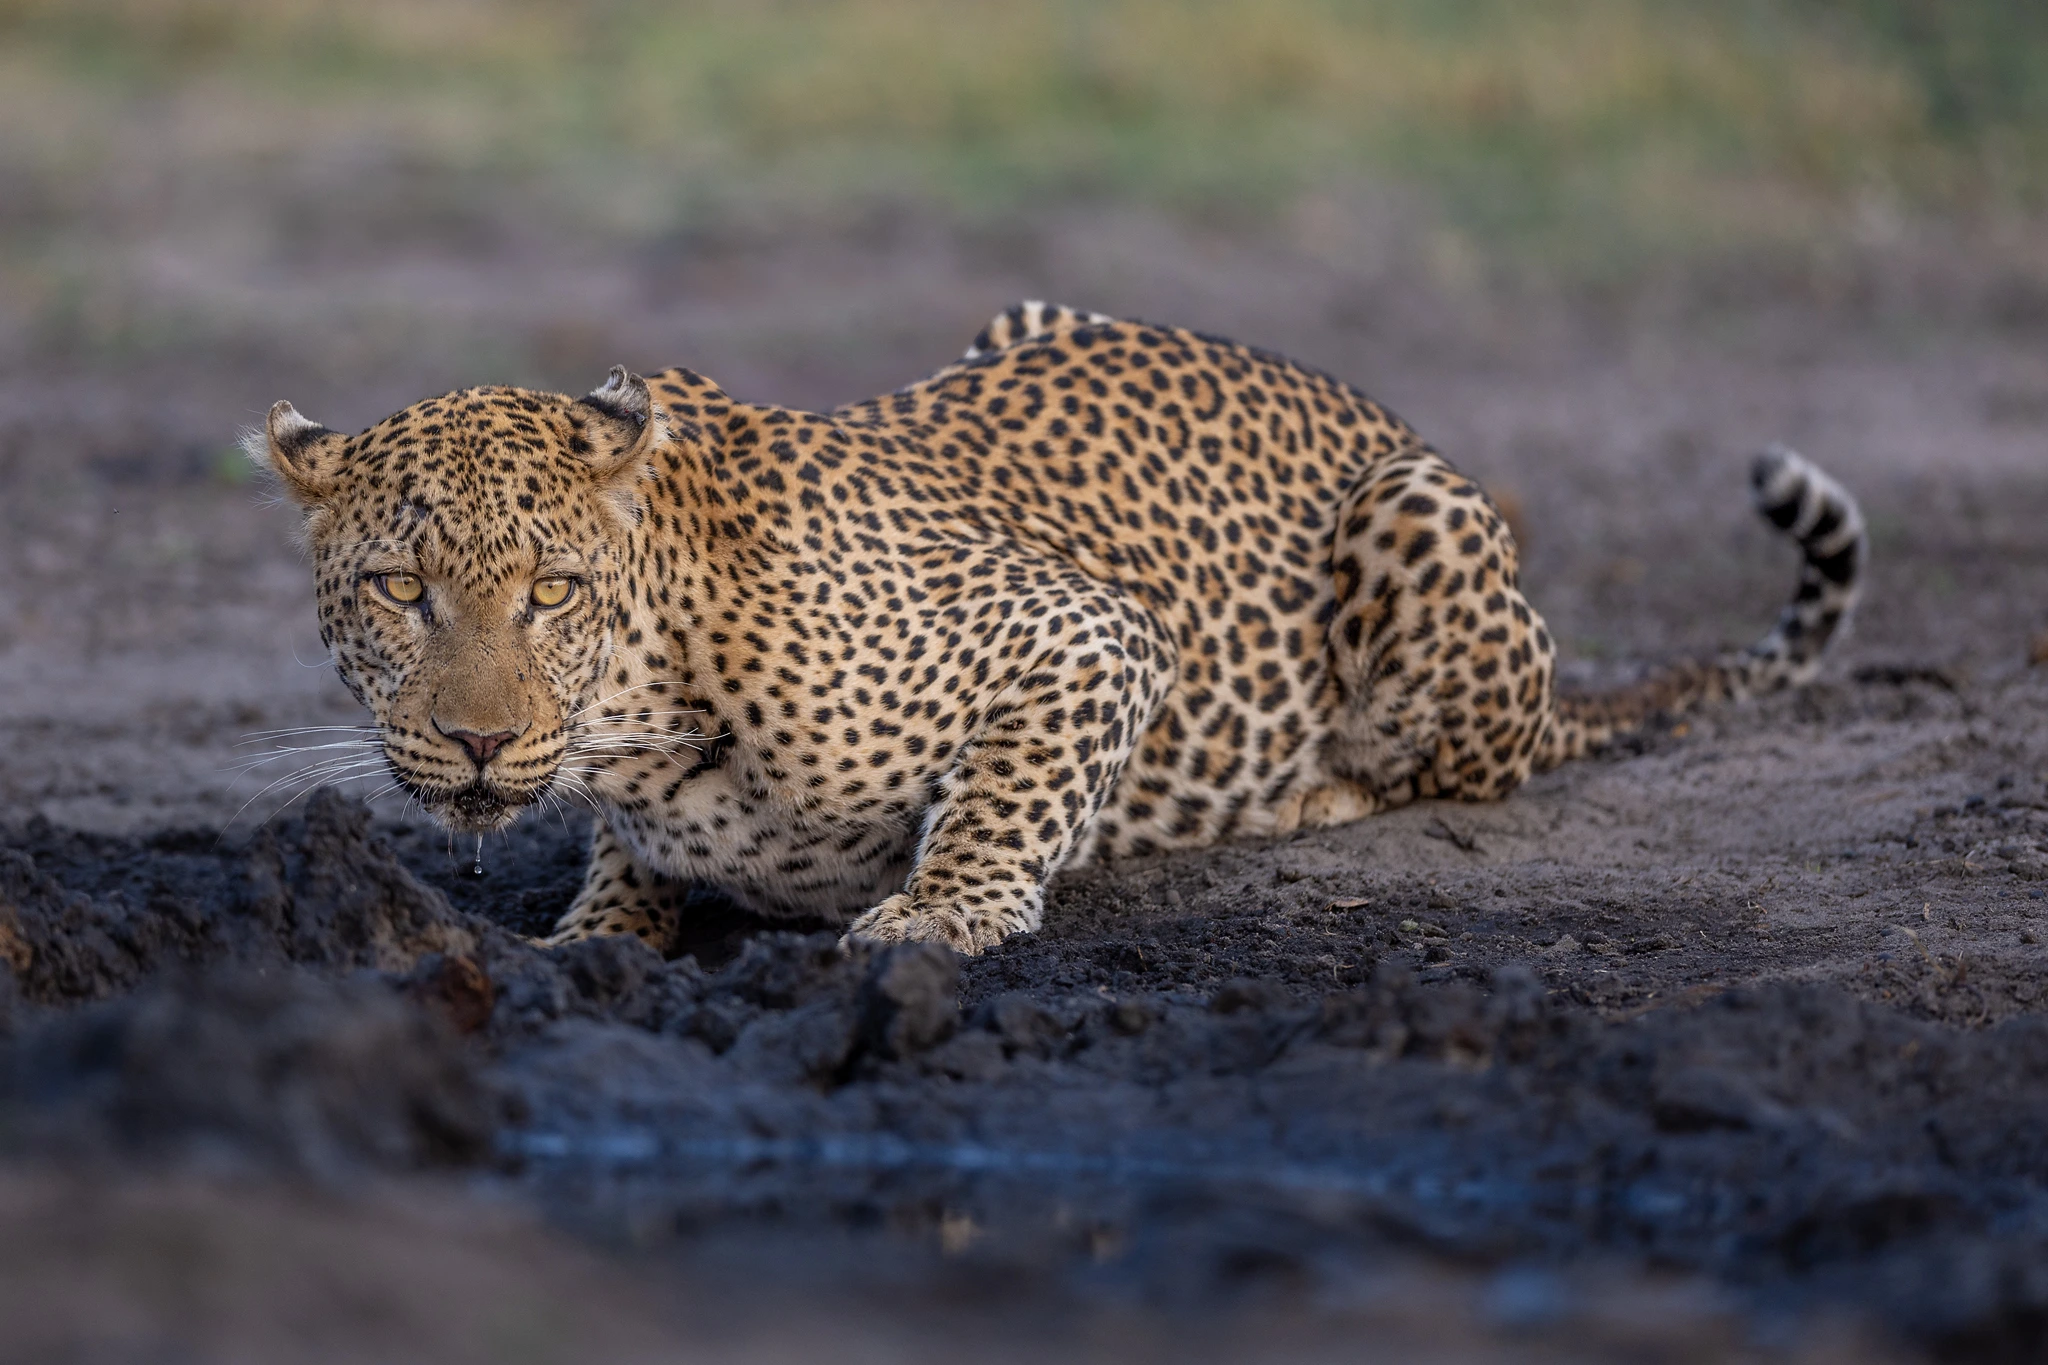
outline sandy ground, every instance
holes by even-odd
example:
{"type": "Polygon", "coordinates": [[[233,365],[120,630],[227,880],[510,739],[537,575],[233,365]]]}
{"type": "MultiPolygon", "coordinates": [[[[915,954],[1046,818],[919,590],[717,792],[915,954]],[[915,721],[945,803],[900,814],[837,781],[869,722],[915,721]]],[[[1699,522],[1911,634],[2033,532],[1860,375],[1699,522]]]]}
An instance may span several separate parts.
{"type": "MultiPolygon", "coordinates": [[[[566,1360],[591,1332],[620,1358],[807,1358],[820,1340],[881,1360],[968,1339],[1085,1358],[1319,1358],[1373,1340],[1401,1359],[1814,1357],[1888,1351],[2030,1358],[2048,1315],[2038,1102],[2048,882],[2048,671],[2028,661],[2048,617],[2048,333],[1963,264],[1880,259],[1826,289],[1753,280],[1604,299],[1509,296],[1417,271],[1416,233],[1386,204],[1332,200],[1275,223],[1197,228],[1139,214],[1065,210],[1013,235],[885,216],[827,231],[736,233],[614,252],[504,235],[479,243],[254,245],[231,234],[167,236],[134,259],[139,314],[189,324],[193,344],[78,354],[17,328],[0,392],[0,860],[0,953],[17,967],[0,1244],[56,1284],[10,1359],[371,1358],[404,1339],[425,1359],[489,1358],[494,1331],[566,1360]],[[1584,682],[1760,634],[1795,568],[1743,502],[1744,456],[1771,439],[1792,442],[1859,493],[1872,525],[1872,576],[1855,632],[1811,691],[1709,715],[1537,780],[1500,806],[1420,806],[1343,829],[1088,872],[1059,887],[1044,930],[967,965],[926,1035],[891,1042],[875,964],[834,964],[708,906],[700,951],[685,965],[612,957],[549,965],[501,934],[551,917],[575,885],[578,829],[534,822],[486,848],[486,878],[388,802],[365,835],[326,802],[302,822],[285,760],[238,777],[260,731],[358,719],[321,656],[288,511],[265,503],[223,452],[279,396],[331,426],[358,427],[440,386],[508,380],[588,387],[613,363],[696,366],[743,396],[829,406],[942,364],[996,307],[1029,295],[1204,327],[1282,349],[1361,384],[1520,508],[1527,586],[1584,682]],[[276,1118],[299,1102],[273,1086],[191,1123],[204,1143],[136,1146],[136,1078],[206,1066],[161,1051],[101,1082],[89,1060],[23,1081],[75,1029],[224,1009],[215,973],[253,964],[314,984],[379,972],[443,1026],[424,1043],[478,1108],[454,1149],[276,1118]],[[335,899],[322,856],[388,888],[358,922],[296,920],[335,899]],[[124,1249],[163,1242],[222,1249],[173,1292],[124,1249]],[[344,1285],[378,1332],[310,1291],[273,1298],[263,1278],[344,1285]],[[445,977],[458,958],[494,984],[483,1006],[445,977]],[[507,1298],[528,1304],[560,1337],[491,1316],[507,1298]],[[337,1280],[338,1246],[385,1270],[337,1280]],[[52,1151],[102,1173],[51,1175],[52,1151]]],[[[221,1077],[335,1067],[305,1050],[219,1064],[221,1077]]],[[[382,1004],[321,1003],[354,1029],[382,1004]]]]}

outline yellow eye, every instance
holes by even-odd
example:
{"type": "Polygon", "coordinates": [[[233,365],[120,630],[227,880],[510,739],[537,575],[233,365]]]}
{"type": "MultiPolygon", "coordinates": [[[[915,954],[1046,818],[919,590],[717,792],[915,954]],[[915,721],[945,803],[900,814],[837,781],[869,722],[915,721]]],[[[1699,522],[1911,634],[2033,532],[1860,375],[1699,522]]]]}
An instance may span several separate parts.
{"type": "Polygon", "coordinates": [[[420,601],[424,592],[423,583],[419,577],[405,573],[388,573],[377,576],[375,580],[382,592],[393,601],[403,604],[414,604],[420,601]]]}
{"type": "Polygon", "coordinates": [[[542,608],[551,608],[561,606],[573,592],[574,580],[564,577],[553,577],[537,581],[532,588],[531,596],[534,603],[542,608]]]}

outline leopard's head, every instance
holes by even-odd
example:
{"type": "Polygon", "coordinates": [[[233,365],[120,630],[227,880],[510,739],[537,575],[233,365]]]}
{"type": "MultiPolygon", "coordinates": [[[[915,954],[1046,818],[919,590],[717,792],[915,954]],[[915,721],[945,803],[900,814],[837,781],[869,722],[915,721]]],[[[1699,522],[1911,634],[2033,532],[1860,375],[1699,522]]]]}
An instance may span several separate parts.
{"type": "Polygon", "coordinates": [[[476,834],[506,826],[553,784],[583,712],[602,695],[637,506],[635,488],[665,435],[645,382],[620,367],[601,388],[581,399],[509,388],[470,388],[416,404],[352,437],[325,429],[280,401],[249,441],[251,455],[275,471],[288,495],[304,509],[303,539],[313,561],[321,635],[346,686],[374,715],[391,773],[433,815],[451,828],[476,834]]]}

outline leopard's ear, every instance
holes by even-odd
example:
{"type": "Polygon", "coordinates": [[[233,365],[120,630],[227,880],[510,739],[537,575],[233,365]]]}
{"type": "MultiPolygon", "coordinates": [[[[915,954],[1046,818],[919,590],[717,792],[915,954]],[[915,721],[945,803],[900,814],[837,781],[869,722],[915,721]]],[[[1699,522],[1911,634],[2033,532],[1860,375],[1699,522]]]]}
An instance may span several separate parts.
{"type": "Polygon", "coordinates": [[[262,431],[250,431],[243,440],[243,449],[258,466],[274,471],[295,500],[310,507],[333,491],[346,444],[346,437],[304,417],[288,401],[280,401],[271,408],[262,431]]]}
{"type": "Polygon", "coordinates": [[[645,380],[621,365],[612,368],[605,383],[574,405],[590,416],[581,433],[583,447],[576,452],[587,460],[600,481],[609,482],[617,475],[628,481],[636,479],[650,452],[663,438],[663,424],[645,380]]]}

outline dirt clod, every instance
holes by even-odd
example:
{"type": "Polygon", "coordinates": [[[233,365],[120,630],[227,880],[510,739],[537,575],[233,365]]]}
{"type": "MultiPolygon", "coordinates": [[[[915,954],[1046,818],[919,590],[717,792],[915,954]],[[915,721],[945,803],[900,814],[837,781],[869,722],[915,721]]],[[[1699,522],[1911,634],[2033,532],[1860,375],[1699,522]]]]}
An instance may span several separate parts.
{"type": "Polygon", "coordinates": [[[483,968],[471,957],[431,954],[421,959],[405,980],[414,999],[437,1010],[455,1031],[462,1034],[474,1033],[489,1022],[496,1000],[495,986],[483,968]]]}
{"type": "Polygon", "coordinates": [[[945,946],[934,944],[893,945],[877,954],[861,984],[858,999],[861,1037],[865,1045],[884,1058],[897,1060],[921,1053],[953,1036],[958,1020],[957,987],[959,975],[959,956],[945,946]]]}

